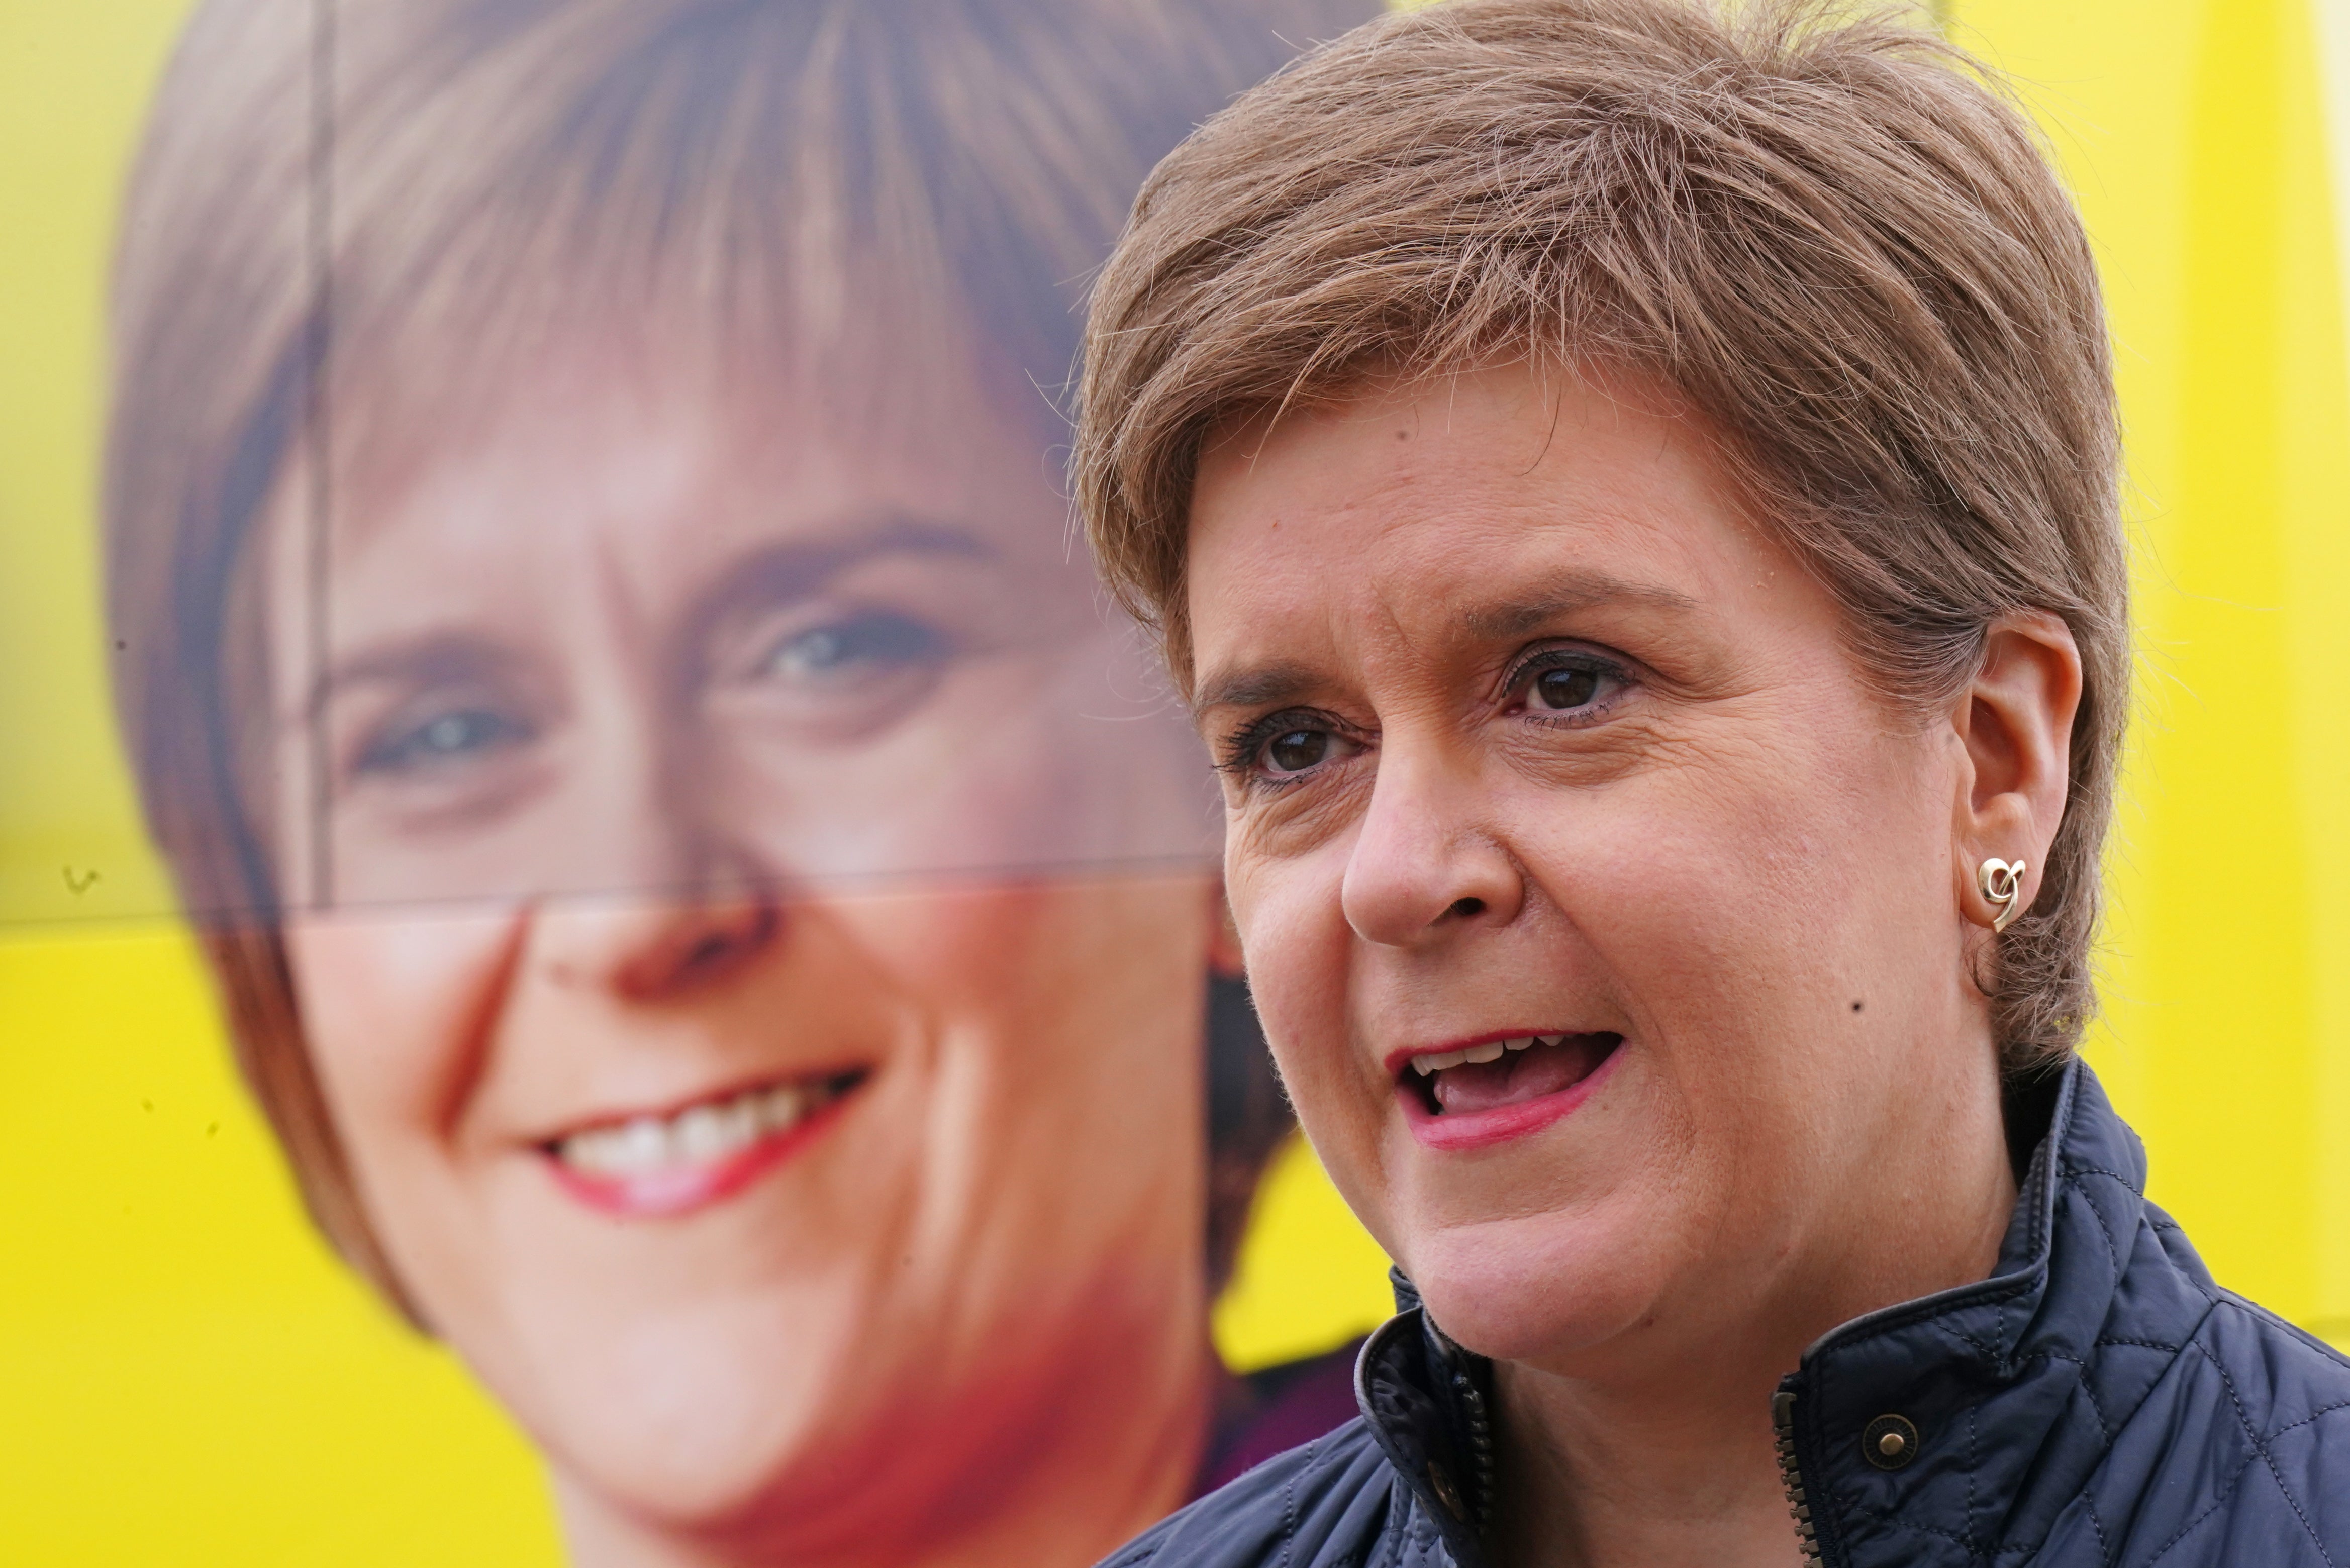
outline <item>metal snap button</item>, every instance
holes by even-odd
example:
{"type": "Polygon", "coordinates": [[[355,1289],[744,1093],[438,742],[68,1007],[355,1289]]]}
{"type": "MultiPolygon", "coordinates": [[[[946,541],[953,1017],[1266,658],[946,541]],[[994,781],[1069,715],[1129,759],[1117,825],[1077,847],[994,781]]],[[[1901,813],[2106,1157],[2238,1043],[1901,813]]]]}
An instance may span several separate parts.
{"type": "Polygon", "coordinates": [[[1466,1519],[1461,1499],[1450,1476],[1440,1463],[1431,1460],[1427,1467],[1428,1478],[1431,1488],[1441,1505],[1456,1519],[1466,1519]]]}
{"type": "Polygon", "coordinates": [[[1898,1414],[1887,1414],[1875,1418],[1864,1429],[1861,1445],[1864,1458],[1878,1469],[1894,1470],[1906,1467],[1916,1457],[1919,1445],[1919,1436],[1915,1425],[1898,1414]]]}

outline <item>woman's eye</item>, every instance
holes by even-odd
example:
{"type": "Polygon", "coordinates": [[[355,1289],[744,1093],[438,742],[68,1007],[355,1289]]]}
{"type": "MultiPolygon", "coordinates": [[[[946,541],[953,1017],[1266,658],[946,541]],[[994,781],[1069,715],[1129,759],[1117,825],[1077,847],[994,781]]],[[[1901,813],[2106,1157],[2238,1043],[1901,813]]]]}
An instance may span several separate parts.
{"type": "Polygon", "coordinates": [[[1263,756],[1268,771],[1277,775],[1302,773],[1324,762],[1330,752],[1332,737],[1326,731],[1294,730],[1269,738],[1263,749],[1263,756]]]}
{"type": "Polygon", "coordinates": [[[876,613],[847,618],[793,634],[776,644],[763,661],[762,674],[803,681],[832,681],[894,668],[935,661],[943,652],[943,639],[931,628],[904,616],[876,613]]]}
{"type": "Polygon", "coordinates": [[[1276,716],[1243,731],[1232,744],[1226,768],[1232,773],[1276,782],[1291,780],[1359,751],[1358,743],[1321,724],[1276,716]]]}
{"type": "Polygon", "coordinates": [[[1607,670],[1588,665],[1553,666],[1537,671],[1527,684],[1526,706],[1533,711],[1568,712],[1588,709],[1622,684],[1621,678],[1607,670]]]}
{"type": "Polygon", "coordinates": [[[1554,710],[1565,710],[1584,706],[1593,700],[1600,688],[1601,677],[1597,671],[1586,670],[1550,670],[1538,676],[1534,687],[1534,694],[1539,706],[1554,710]]]}
{"type": "Polygon", "coordinates": [[[524,743],[533,737],[529,724],[490,708],[444,709],[420,721],[390,727],[360,751],[356,770],[364,774],[410,774],[468,763],[524,743]]]}

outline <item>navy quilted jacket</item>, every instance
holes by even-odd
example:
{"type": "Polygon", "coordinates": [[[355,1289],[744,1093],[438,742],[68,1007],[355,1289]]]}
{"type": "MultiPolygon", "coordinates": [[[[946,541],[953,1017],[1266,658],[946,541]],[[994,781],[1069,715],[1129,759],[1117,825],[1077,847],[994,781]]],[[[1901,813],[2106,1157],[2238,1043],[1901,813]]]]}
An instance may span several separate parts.
{"type": "MultiPolygon", "coordinates": [[[[1854,1320],[1815,1342],[1774,1397],[1783,1471],[1809,1561],[1843,1568],[2350,1568],[2350,1360],[2214,1283],[2175,1222],[2143,1199],[2145,1153],[2085,1066],[2074,1064],[2010,1116],[2043,1125],[1993,1277],[1854,1320]]],[[[1108,1560],[1124,1568],[1484,1568],[1477,1531],[1492,1495],[1485,1365],[1445,1339],[1407,1297],[1407,1308],[1366,1343],[1356,1372],[1360,1419],[1280,1457],[1173,1516],[1108,1560]]]]}

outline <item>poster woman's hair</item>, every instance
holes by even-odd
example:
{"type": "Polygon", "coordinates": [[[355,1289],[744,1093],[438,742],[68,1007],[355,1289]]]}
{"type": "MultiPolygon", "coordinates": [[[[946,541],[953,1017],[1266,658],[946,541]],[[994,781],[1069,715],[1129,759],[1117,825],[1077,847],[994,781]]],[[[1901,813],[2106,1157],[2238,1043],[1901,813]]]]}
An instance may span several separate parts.
{"type": "MultiPolygon", "coordinates": [[[[256,523],[296,483],[317,528],[333,502],[328,476],[458,427],[541,348],[584,325],[661,354],[702,355],[728,374],[816,379],[846,407],[907,375],[973,375],[1032,413],[1041,452],[1059,441],[1084,290],[1149,166],[1195,124],[1305,43],[1357,21],[1362,7],[1308,0],[432,0],[318,7],[307,0],[224,0],[201,8],[164,79],[130,192],[115,281],[114,398],[106,463],[107,543],[119,708],[150,821],[220,977],[242,1069],[286,1149],[313,1216],[342,1252],[397,1299],[400,1292],[362,1210],[306,1051],[280,920],[330,889],[286,888],[271,768],[256,523]]],[[[1241,1003],[1223,996],[1212,1089],[1211,1259],[1227,1262],[1253,1179],[1287,1117],[1241,1003]]]]}

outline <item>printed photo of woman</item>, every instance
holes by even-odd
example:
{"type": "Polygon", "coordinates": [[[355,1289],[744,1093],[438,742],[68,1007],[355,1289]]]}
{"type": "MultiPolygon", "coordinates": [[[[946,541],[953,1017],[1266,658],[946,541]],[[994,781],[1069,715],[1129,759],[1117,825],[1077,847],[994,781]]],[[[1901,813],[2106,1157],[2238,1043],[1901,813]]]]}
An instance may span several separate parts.
{"type": "Polygon", "coordinates": [[[1354,1413],[1343,1355],[1242,1380],[1216,1362],[1205,1324],[1263,1163],[1290,1120],[1244,999],[1218,880],[1216,798],[1183,715],[1074,541],[1059,475],[1083,293],[1151,162],[1231,97],[1369,8],[1313,0],[207,0],[192,21],[152,113],[119,256],[106,516],[120,715],[152,826],[210,953],[246,1075],[327,1236],[414,1324],[451,1344],[544,1452],[579,1563],[1084,1564],[1204,1487],[1354,1413]]]}

